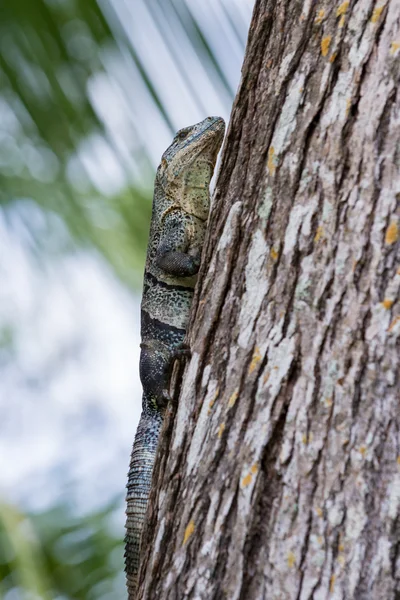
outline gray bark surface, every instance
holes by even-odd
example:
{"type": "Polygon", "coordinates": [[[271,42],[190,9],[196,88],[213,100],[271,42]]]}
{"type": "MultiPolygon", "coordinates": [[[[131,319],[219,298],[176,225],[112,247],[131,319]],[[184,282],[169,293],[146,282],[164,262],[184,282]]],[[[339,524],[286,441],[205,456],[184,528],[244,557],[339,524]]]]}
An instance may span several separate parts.
{"type": "Polygon", "coordinates": [[[338,2],[323,1],[257,0],[242,75],[225,144],[190,328],[192,358],[184,374],[178,407],[169,408],[156,463],[144,542],[145,552],[140,577],[140,599],[259,600],[398,600],[400,596],[400,387],[399,368],[400,342],[400,101],[398,88],[400,68],[400,0],[338,2]]]}

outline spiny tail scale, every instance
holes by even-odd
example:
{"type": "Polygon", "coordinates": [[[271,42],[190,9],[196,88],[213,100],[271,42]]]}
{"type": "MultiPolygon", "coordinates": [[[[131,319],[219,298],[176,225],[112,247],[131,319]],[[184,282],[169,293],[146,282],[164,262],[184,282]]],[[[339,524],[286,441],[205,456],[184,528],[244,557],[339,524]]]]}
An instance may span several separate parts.
{"type": "Polygon", "coordinates": [[[169,147],[164,153],[156,175],[150,231],[145,271],[141,311],[141,339],[140,376],[143,389],[142,412],[133,446],[127,484],[127,513],[125,547],[125,565],[129,600],[134,600],[136,596],[141,549],[140,542],[150,489],[154,462],[165,409],[169,399],[169,384],[174,361],[188,355],[184,340],[206,229],[210,205],[209,186],[225,130],[224,121],[218,117],[209,117],[196,125],[180,130],[169,147]]]}

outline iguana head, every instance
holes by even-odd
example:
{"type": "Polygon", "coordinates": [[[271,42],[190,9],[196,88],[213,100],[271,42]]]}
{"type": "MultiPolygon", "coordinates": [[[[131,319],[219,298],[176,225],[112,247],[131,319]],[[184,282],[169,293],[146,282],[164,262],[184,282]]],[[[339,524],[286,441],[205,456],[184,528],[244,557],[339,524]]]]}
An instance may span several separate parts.
{"type": "Polygon", "coordinates": [[[225,129],[225,124],[223,119],[219,117],[208,117],[198,124],[179,130],[175,136],[172,143],[164,153],[157,174],[157,179],[167,196],[173,199],[174,205],[181,208],[186,212],[203,220],[207,220],[210,205],[209,186],[213,173],[218,153],[222,143],[225,129]]]}

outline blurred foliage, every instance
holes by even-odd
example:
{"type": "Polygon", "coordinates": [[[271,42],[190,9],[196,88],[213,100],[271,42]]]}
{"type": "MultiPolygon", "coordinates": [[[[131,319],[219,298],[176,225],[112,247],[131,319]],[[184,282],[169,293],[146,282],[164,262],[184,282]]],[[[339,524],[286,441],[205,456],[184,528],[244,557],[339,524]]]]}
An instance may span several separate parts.
{"type": "Polygon", "coordinates": [[[123,541],[113,533],[112,517],[121,502],[114,502],[102,510],[79,518],[72,515],[70,509],[64,505],[56,506],[41,514],[24,515],[9,505],[0,505],[0,598],[14,599],[27,597],[51,600],[58,598],[80,600],[108,599],[121,597],[124,592],[124,583],[121,566],[123,562],[123,541]]]}
{"type": "MultiPolygon", "coordinates": [[[[109,152],[119,158],[118,151],[93,108],[86,89],[93,74],[104,69],[101,61],[102,49],[116,43],[100,8],[94,0],[83,0],[46,2],[42,0],[5,0],[0,6],[0,205],[7,215],[10,210],[20,212],[29,223],[31,217],[30,204],[23,201],[30,198],[43,212],[60,216],[75,240],[96,247],[110,262],[122,279],[130,283],[135,282],[135,274],[143,262],[151,208],[151,192],[134,185],[127,174],[127,188],[116,195],[100,193],[76,152],[86,139],[103,140],[109,152]]],[[[147,174],[150,182],[151,167],[147,159],[147,174]]]]}

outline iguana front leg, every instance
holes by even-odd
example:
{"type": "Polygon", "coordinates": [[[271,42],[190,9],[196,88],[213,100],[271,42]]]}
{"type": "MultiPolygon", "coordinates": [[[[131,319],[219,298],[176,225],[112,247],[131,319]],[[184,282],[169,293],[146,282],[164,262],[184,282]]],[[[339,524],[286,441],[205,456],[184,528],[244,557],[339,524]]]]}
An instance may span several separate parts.
{"type": "Polygon", "coordinates": [[[201,249],[197,247],[190,248],[190,218],[182,211],[176,211],[166,216],[164,222],[163,233],[160,240],[154,264],[167,274],[176,277],[189,277],[197,274],[200,265],[201,249]]]}

